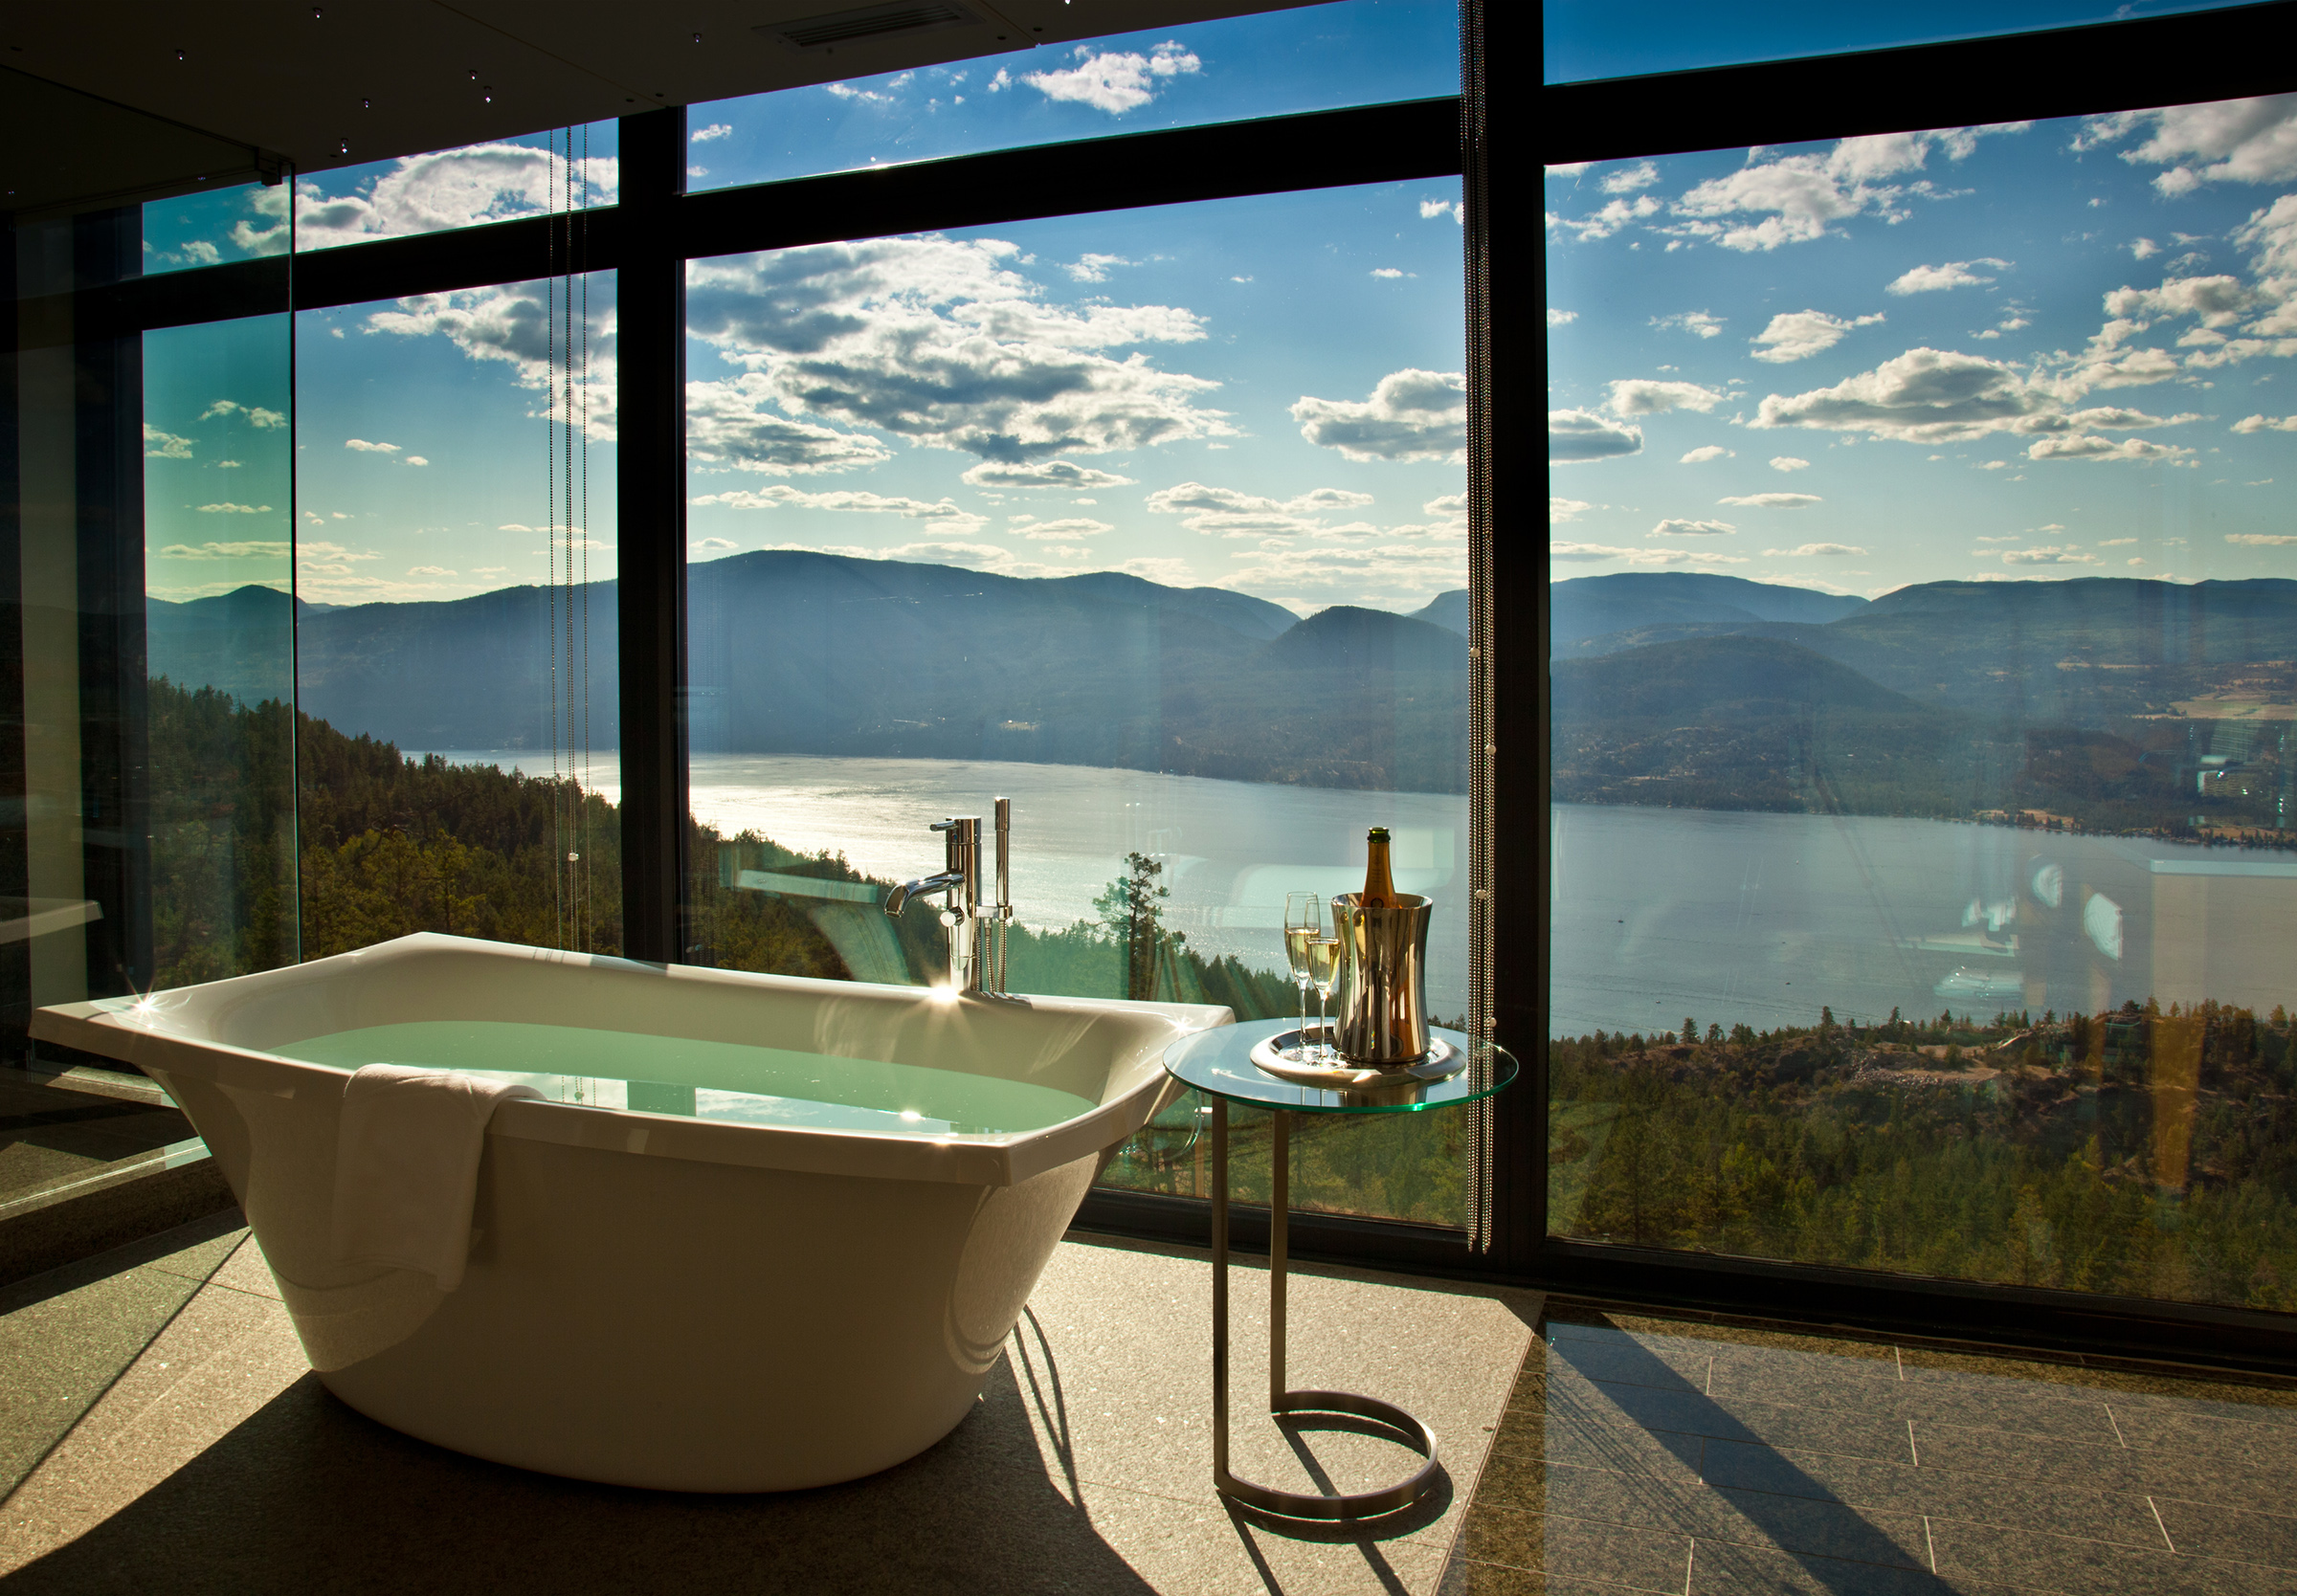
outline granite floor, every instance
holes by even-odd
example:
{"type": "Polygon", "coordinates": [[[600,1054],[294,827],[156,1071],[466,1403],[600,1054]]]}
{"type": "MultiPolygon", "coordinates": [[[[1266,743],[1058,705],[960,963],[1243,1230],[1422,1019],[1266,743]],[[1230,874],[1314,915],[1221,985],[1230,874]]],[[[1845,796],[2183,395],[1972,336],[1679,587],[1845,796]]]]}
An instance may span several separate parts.
{"type": "Polygon", "coordinates": [[[1778,1325],[1633,1314],[1551,1297],[1475,1496],[1447,1590],[1483,1596],[1521,1592],[1826,1593],[2036,1592],[2262,1596],[2297,1589],[2297,1383],[2220,1377],[2172,1367],[1990,1355],[1978,1349],[1809,1335],[1778,1325]]]}
{"type": "MultiPolygon", "coordinates": [[[[1325,1269],[1296,1270],[1289,1297],[1292,1383],[1360,1388],[1403,1404],[1437,1431],[1446,1474],[1423,1504],[1370,1526],[1278,1524],[1223,1505],[1210,1489],[1210,1265],[1204,1252],[1071,1238],[1059,1248],[971,1417],[909,1464],[849,1484],[774,1496],[689,1496],[591,1485],[494,1465],[425,1445],[372,1423],[332,1398],[309,1371],[257,1249],[233,1212],[0,1290],[0,1592],[1148,1592],[1434,1593],[1443,1588],[1471,1495],[1536,1335],[1540,1296],[1325,1269]]],[[[1348,1428],[1283,1430],[1240,1401],[1233,1441],[1238,1471],[1275,1487],[1362,1489],[1401,1477],[1417,1460],[1395,1443],[1348,1428]]],[[[1265,1335],[1266,1275],[1241,1260],[1234,1280],[1238,1392],[1255,1389],[1265,1335]]]]}
{"type": "Polygon", "coordinates": [[[186,1140],[194,1134],[184,1117],[172,1108],[77,1091],[45,1076],[11,1069],[0,1071],[0,1204],[23,1200],[64,1186],[111,1164],[186,1140]]]}

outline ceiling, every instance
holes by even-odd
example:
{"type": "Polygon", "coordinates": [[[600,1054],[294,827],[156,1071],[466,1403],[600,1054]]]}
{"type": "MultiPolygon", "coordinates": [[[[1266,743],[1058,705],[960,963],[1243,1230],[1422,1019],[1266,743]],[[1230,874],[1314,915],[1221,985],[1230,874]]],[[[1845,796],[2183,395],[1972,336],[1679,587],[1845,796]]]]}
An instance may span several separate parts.
{"type": "Polygon", "coordinates": [[[304,173],[613,118],[650,107],[685,104],[1303,4],[1298,0],[953,0],[971,18],[919,31],[801,50],[776,35],[783,26],[852,11],[885,13],[919,7],[814,0],[0,0],[0,211],[35,212],[176,193],[291,168],[304,173]]]}

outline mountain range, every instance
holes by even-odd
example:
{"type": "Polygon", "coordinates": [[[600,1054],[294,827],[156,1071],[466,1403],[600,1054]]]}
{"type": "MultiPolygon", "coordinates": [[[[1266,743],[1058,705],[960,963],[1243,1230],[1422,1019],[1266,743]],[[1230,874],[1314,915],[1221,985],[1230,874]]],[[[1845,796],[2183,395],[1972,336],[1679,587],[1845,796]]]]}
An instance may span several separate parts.
{"type": "MultiPolygon", "coordinates": [[[[1170,587],[1113,571],[1060,579],[1015,579],[936,565],[765,550],[689,568],[689,736],[695,751],[1039,760],[1332,787],[1460,790],[1465,771],[1465,639],[1416,617],[1339,606],[1304,622],[1282,607],[1224,589],[1170,587]]],[[[592,747],[618,745],[616,585],[607,581],[571,591],[520,587],[450,602],[299,609],[292,637],[302,710],[338,727],[421,750],[548,748],[553,634],[565,645],[572,609],[592,747]]],[[[149,672],[190,686],[214,685],[249,701],[285,696],[290,678],[289,598],[273,589],[254,587],[184,604],[147,600],[149,672]]]]}

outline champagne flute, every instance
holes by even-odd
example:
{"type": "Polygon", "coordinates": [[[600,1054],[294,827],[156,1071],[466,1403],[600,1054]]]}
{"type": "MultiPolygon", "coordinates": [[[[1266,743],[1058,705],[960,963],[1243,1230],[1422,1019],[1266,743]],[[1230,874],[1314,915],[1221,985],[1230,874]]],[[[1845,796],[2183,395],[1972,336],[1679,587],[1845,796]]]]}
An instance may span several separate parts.
{"type": "Polygon", "coordinates": [[[1322,907],[1317,894],[1298,892],[1287,894],[1284,925],[1284,944],[1291,974],[1299,990],[1301,1009],[1300,1046],[1286,1051],[1286,1056],[1304,1062],[1314,1057],[1307,1028],[1306,1009],[1307,994],[1312,982],[1308,959],[1308,945],[1319,935],[1322,924],[1322,907]]]}
{"type": "Polygon", "coordinates": [[[1311,979],[1317,989],[1319,998],[1318,1031],[1325,1038],[1317,1047],[1314,1056],[1322,1063],[1335,1065],[1341,1062],[1337,1050],[1332,1046],[1326,1019],[1326,1009],[1340,973],[1341,943],[1337,935],[1327,935],[1320,926],[1307,942],[1307,961],[1311,979]]]}

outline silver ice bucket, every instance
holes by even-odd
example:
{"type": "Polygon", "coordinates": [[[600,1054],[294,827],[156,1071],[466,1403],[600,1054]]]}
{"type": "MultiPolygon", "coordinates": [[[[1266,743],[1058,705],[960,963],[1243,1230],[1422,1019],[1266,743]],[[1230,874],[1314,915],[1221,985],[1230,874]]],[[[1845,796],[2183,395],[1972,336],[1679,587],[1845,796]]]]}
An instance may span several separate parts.
{"type": "Polygon", "coordinates": [[[1360,1065],[1404,1065],[1418,1061],[1431,1048],[1424,989],[1425,955],[1433,900],[1402,894],[1397,907],[1363,907],[1358,894],[1343,894],[1329,899],[1334,928],[1340,942],[1341,967],[1337,990],[1336,1045],[1344,1060],[1360,1065]]]}

